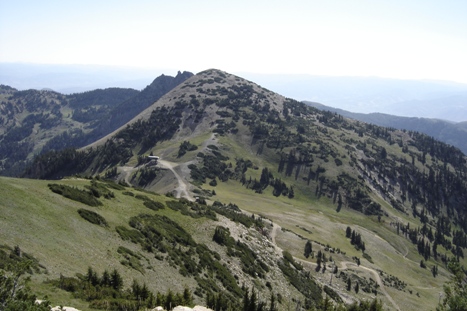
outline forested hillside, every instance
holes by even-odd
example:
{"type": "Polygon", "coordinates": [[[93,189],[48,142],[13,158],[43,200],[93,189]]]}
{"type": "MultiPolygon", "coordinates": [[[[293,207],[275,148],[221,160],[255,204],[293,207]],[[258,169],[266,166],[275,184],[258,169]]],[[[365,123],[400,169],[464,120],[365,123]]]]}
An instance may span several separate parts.
{"type": "Polygon", "coordinates": [[[420,132],[458,148],[465,154],[467,154],[467,129],[466,122],[453,123],[453,122],[436,119],[408,117],[403,117],[380,113],[371,113],[367,114],[351,112],[327,106],[313,102],[303,101],[308,105],[312,106],[319,109],[338,113],[343,116],[364,122],[386,127],[394,128],[402,130],[408,130],[420,132]]]}
{"type": "Polygon", "coordinates": [[[40,91],[34,90],[19,91],[7,86],[0,86],[0,175],[19,176],[28,161],[38,154],[53,150],[60,150],[71,147],[77,148],[82,147],[108,134],[137,115],[174,87],[192,75],[190,72],[179,73],[176,77],[162,76],[157,78],[141,92],[130,89],[109,88],[68,95],[45,90],[40,91]]]}

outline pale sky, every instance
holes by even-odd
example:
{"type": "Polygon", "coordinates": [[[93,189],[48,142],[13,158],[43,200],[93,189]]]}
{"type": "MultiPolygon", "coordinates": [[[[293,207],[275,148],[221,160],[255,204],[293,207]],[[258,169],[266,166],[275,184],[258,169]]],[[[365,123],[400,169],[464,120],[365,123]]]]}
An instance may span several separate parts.
{"type": "Polygon", "coordinates": [[[407,79],[428,79],[447,80],[467,83],[467,0],[295,0],[269,1],[240,0],[232,1],[134,0],[130,1],[88,0],[75,1],[59,0],[0,0],[0,62],[11,62],[57,64],[85,64],[129,66],[198,72],[210,68],[216,68],[230,72],[275,73],[345,76],[374,76],[407,79]]]}

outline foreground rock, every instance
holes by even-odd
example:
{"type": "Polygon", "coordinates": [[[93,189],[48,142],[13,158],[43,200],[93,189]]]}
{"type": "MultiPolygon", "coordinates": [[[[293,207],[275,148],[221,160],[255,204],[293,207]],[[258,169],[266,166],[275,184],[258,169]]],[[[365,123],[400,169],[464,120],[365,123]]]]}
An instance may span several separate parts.
{"type": "Polygon", "coordinates": [[[186,307],[182,306],[178,306],[174,308],[173,311],[212,311],[214,310],[201,306],[196,306],[193,308],[186,307]]]}

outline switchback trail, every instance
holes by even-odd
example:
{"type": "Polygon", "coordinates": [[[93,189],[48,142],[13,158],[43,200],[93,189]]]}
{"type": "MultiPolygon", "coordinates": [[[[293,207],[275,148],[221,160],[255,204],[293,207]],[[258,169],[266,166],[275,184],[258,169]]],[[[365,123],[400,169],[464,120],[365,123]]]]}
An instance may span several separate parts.
{"type": "MultiPolygon", "coordinates": [[[[341,266],[341,270],[345,270],[349,269],[350,264],[352,268],[366,270],[372,273],[381,291],[389,301],[393,305],[396,310],[400,311],[399,307],[392,297],[387,292],[379,274],[376,270],[360,265],[355,264],[357,263],[346,261],[340,262],[341,266]]],[[[278,230],[282,230],[280,226],[274,223],[273,222],[273,227],[270,234],[271,239],[277,253],[282,254],[282,249],[278,246],[276,242],[276,238],[278,230]]],[[[308,266],[315,266],[318,264],[308,261],[295,257],[294,256],[294,260],[299,262],[308,266]]]]}

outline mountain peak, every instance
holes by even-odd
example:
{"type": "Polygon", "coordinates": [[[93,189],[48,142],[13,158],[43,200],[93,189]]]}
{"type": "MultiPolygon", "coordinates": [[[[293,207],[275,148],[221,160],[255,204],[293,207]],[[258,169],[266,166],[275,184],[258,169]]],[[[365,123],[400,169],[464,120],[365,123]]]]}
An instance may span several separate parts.
{"type": "Polygon", "coordinates": [[[250,104],[258,104],[261,106],[268,105],[272,108],[280,112],[283,108],[283,104],[286,98],[278,94],[264,88],[257,84],[243,78],[215,68],[211,68],[200,72],[186,80],[163,97],[161,102],[157,106],[171,104],[163,99],[182,96],[182,92],[193,98],[193,96],[202,100],[207,100],[232,99],[237,99],[241,97],[245,100],[250,101],[250,104]]]}

